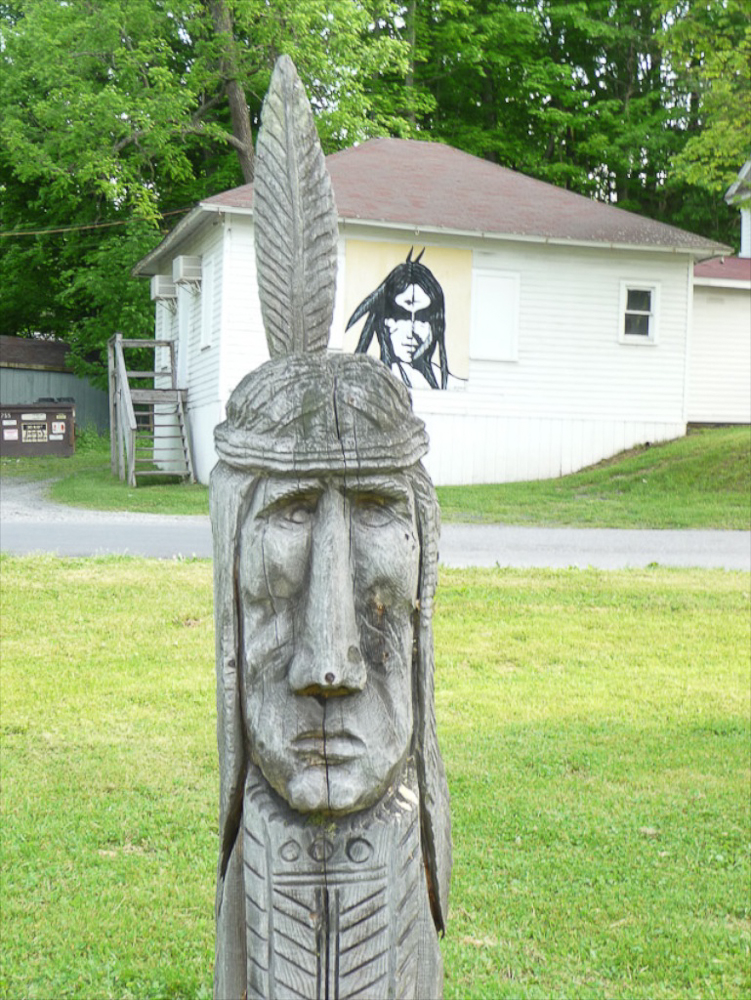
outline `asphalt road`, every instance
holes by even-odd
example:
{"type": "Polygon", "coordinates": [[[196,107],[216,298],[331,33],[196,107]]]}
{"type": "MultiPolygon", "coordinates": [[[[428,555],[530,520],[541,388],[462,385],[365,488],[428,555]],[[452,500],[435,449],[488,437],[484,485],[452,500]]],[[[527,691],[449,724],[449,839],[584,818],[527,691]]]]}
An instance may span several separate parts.
{"type": "MultiPolygon", "coordinates": [[[[704,567],[751,571],[751,532],[737,531],[544,528],[490,525],[445,524],[442,531],[439,560],[446,566],[573,567],[610,569],[647,567],[651,564],[679,567],[704,567]]],[[[50,552],[62,556],[86,556],[110,554],[126,554],[160,558],[208,558],[212,555],[210,522],[207,517],[179,517],[84,511],[48,502],[43,484],[8,479],[0,481],[0,551],[14,553],[50,552]]]]}

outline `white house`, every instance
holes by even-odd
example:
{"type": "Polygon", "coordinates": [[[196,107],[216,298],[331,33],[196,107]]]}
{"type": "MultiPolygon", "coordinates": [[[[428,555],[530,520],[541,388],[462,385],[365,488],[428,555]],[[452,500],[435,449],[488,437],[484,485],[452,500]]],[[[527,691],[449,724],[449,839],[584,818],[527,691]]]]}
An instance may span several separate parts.
{"type": "Polygon", "coordinates": [[[697,264],[694,271],[693,323],[690,350],[690,364],[688,420],[693,423],[751,423],[751,257],[723,257],[697,264]]]}
{"type": "MultiPolygon", "coordinates": [[[[355,309],[414,248],[441,286],[445,300],[445,340],[451,376],[448,389],[413,388],[413,402],[431,434],[428,468],[438,484],[506,481],[557,476],[580,468],[641,442],[665,440],[684,434],[688,418],[688,354],[694,262],[730,252],[728,248],[704,238],[582,197],[440,144],[382,138],[327,157],[339,214],[338,296],[329,348],[353,351],[363,323],[344,333],[355,309]]],[[[133,270],[135,275],[152,277],[157,337],[177,340],[179,383],[188,389],[188,408],[197,477],[205,482],[214,463],[213,428],[223,417],[228,396],[241,377],[268,357],[257,294],[253,239],[252,185],[247,185],[204,200],[133,270]]]]}
{"type": "Polygon", "coordinates": [[[737,204],[741,212],[741,247],[739,255],[700,262],[694,268],[693,320],[690,348],[689,406],[688,420],[697,423],[751,423],[751,159],[743,165],[736,181],[724,196],[728,204],[737,204]]]}

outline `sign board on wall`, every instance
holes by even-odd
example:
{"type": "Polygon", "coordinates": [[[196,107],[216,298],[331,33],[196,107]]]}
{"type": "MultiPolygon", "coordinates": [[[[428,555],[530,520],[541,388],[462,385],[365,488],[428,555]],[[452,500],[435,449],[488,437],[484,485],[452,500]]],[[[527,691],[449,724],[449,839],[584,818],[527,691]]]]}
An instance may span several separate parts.
{"type": "Polygon", "coordinates": [[[0,405],[0,453],[5,457],[15,457],[41,455],[55,455],[65,457],[72,455],[75,449],[75,407],[70,404],[61,404],[56,402],[50,405],[28,404],[0,405]]]}

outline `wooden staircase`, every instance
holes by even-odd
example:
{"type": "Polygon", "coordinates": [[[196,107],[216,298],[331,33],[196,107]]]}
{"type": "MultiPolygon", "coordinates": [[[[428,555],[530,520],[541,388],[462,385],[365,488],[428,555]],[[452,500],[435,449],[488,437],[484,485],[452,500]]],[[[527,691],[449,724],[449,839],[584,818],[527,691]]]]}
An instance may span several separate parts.
{"type": "Polygon", "coordinates": [[[175,477],[195,483],[191,452],[185,415],[187,390],[177,388],[174,341],[125,339],[118,332],[108,341],[108,354],[112,472],[135,487],[139,479],[147,477],[175,477]],[[154,349],[154,367],[146,371],[127,368],[124,352],[138,349],[154,349]]]}

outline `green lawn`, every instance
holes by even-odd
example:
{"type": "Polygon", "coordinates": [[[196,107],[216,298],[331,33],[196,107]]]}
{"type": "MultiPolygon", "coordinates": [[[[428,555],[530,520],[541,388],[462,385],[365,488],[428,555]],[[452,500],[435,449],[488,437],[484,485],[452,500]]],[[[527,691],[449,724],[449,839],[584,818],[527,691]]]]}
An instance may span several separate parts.
{"type": "MultiPolygon", "coordinates": [[[[626,453],[579,473],[556,479],[522,483],[438,488],[444,521],[635,528],[698,528],[751,529],[751,427],[694,430],[686,438],[626,453]]],[[[109,474],[109,442],[88,435],[80,442],[75,456],[69,459],[0,459],[1,475],[56,480],[50,489],[53,500],[85,508],[172,514],[208,514],[208,492],[205,486],[153,481],[133,489],[109,474]]]]}
{"type": "Polygon", "coordinates": [[[443,487],[438,490],[444,520],[495,523],[635,528],[716,528],[751,529],[751,427],[697,429],[675,441],[635,449],[583,471],[557,479],[470,487],[443,487]]]}
{"type": "Polygon", "coordinates": [[[177,481],[173,478],[154,477],[134,488],[111,474],[109,440],[88,432],[77,439],[76,453],[68,458],[40,457],[14,459],[5,457],[0,460],[0,475],[35,480],[51,480],[50,496],[53,501],[87,509],[182,515],[208,515],[208,490],[205,486],[177,481]]]}
{"type": "MultiPolygon", "coordinates": [[[[749,583],[748,574],[657,569],[641,571],[442,571],[435,620],[438,724],[452,798],[455,864],[445,956],[447,1000],[474,998],[747,998],[751,989],[751,898],[749,583]]],[[[209,561],[67,560],[1,557],[2,596],[2,934],[0,994],[3,998],[209,998],[211,990],[217,803],[211,566],[209,561]]]]}
{"type": "Polygon", "coordinates": [[[110,445],[108,437],[101,437],[94,431],[85,431],[76,433],[76,445],[74,455],[65,458],[44,455],[17,458],[6,456],[0,457],[0,474],[4,477],[16,477],[32,480],[62,479],[74,475],[84,475],[95,470],[109,469],[110,461],[110,445]]]}

